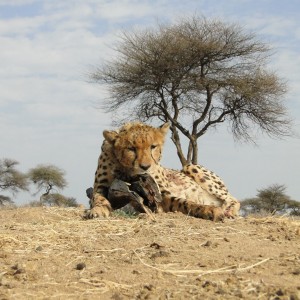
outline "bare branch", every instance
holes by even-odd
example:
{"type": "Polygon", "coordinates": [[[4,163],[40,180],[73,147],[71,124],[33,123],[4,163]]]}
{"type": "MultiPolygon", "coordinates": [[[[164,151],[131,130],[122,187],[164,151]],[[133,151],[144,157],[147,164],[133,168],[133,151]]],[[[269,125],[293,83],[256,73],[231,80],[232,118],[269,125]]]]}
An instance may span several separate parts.
{"type": "Polygon", "coordinates": [[[108,112],[121,112],[123,120],[133,120],[138,119],[142,121],[159,120],[171,122],[172,139],[176,146],[178,154],[182,163],[186,161],[197,161],[197,139],[208,131],[225,122],[230,126],[234,139],[242,141],[255,141],[255,133],[259,131],[273,137],[285,137],[290,135],[292,124],[285,106],[285,95],[287,88],[285,82],[274,73],[268,70],[266,66],[271,53],[269,46],[257,39],[254,33],[246,32],[239,24],[231,24],[215,20],[209,20],[198,16],[178,21],[176,24],[166,25],[159,24],[156,28],[137,31],[124,32],[116,49],[119,57],[99,67],[97,71],[91,74],[91,78],[98,83],[108,85],[111,97],[102,105],[108,112]],[[179,138],[175,134],[180,132],[189,140],[188,155],[183,159],[183,152],[179,138]]]}

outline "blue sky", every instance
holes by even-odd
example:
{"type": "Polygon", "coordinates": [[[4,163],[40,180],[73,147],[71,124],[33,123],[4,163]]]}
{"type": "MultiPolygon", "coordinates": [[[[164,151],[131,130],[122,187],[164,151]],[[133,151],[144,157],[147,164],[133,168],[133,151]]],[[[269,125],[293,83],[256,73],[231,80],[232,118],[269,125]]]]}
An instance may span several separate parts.
{"type": "MultiPolygon", "coordinates": [[[[300,133],[300,54],[300,12],[298,0],[281,1],[275,0],[200,0],[179,1],[157,0],[153,1],[89,0],[0,0],[0,158],[8,157],[20,161],[19,169],[25,172],[39,164],[53,164],[65,170],[68,187],[63,191],[64,195],[75,197],[79,203],[87,204],[85,189],[93,184],[93,178],[102,141],[102,131],[111,127],[111,115],[106,114],[97,107],[107,95],[104,87],[89,83],[87,74],[96,66],[113,56],[112,46],[117,42],[119,31],[154,26],[158,20],[171,23],[182,17],[197,14],[220,19],[227,22],[238,22],[247,30],[254,31],[260,39],[270,44],[275,49],[274,53],[268,66],[289,82],[289,91],[286,97],[286,104],[295,120],[295,131],[300,133]]],[[[287,185],[287,194],[296,200],[300,200],[299,168],[300,139],[292,138],[284,140],[275,140],[262,136],[257,137],[258,147],[247,144],[236,144],[225,127],[216,132],[211,132],[199,140],[199,162],[222,177],[232,194],[240,199],[255,196],[257,189],[264,188],[275,183],[287,185]]],[[[167,142],[163,164],[168,167],[180,168],[175,149],[171,142],[167,142]]],[[[29,193],[22,193],[16,196],[16,203],[27,203],[35,198],[29,193]]]]}

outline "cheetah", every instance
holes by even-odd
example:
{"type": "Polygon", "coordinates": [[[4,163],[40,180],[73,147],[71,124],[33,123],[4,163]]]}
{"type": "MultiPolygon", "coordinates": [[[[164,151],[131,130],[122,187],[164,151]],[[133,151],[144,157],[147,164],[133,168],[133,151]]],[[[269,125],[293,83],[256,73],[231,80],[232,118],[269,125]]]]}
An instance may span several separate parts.
{"type": "Polygon", "coordinates": [[[223,220],[224,217],[237,217],[240,206],[238,200],[231,196],[222,180],[214,173],[199,165],[187,164],[181,171],[166,168],[160,165],[161,158],[165,137],[169,129],[170,125],[166,123],[157,128],[138,122],[124,124],[118,131],[103,131],[104,140],[101,148],[102,150],[98,160],[98,166],[96,171],[93,192],[90,198],[90,209],[87,214],[87,218],[108,217],[114,209],[120,208],[117,204],[112,205],[107,198],[109,188],[114,179],[124,178],[124,176],[134,176],[148,173],[155,181],[158,185],[162,200],[157,212],[181,212],[196,217],[213,220],[223,220]]]}

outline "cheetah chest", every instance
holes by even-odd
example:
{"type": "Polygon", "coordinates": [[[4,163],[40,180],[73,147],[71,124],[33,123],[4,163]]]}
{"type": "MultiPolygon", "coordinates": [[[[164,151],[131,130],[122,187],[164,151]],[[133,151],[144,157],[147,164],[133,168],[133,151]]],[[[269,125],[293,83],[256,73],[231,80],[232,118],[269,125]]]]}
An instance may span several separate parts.
{"type": "Polygon", "coordinates": [[[163,184],[165,189],[170,192],[173,196],[187,199],[187,197],[191,197],[195,199],[198,198],[197,184],[192,180],[184,174],[181,173],[177,171],[168,169],[164,169],[161,173],[163,174],[164,179],[165,179],[163,184]]]}
{"type": "Polygon", "coordinates": [[[197,185],[197,183],[190,178],[184,174],[174,171],[172,172],[168,171],[170,172],[166,172],[167,184],[167,188],[169,192],[173,195],[177,197],[184,198],[188,200],[192,199],[195,201],[199,200],[203,191],[201,187],[197,185]]]}

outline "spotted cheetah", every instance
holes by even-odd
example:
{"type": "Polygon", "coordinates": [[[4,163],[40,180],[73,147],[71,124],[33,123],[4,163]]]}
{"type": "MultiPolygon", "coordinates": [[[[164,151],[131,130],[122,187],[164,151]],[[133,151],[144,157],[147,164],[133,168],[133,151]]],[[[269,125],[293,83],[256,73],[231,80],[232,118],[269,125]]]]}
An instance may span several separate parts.
{"type": "Polygon", "coordinates": [[[230,195],[223,182],[216,174],[199,165],[188,164],[180,171],[165,168],[160,165],[161,155],[165,137],[169,129],[169,124],[167,123],[158,128],[153,127],[142,123],[127,123],[117,131],[109,131],[105,130],[103,133],[105,139],[102,145],[102,151],[98,160],[98,166],[95,175],[93,194],[90,201],[90,209],[87,214],[87,218],[104,217],[109,216],[112,210],[118,208],[114,203],[114,208],[107,198],[109,188],[114,179],[126,176],[135,176],[141,174],[147,173],[154,178],[158,186],[163,200],[160,204],[158,211],[163,212],[174,212],[178,211],[191,216],[214,220],[219,220],[224,218],[224,216],[231,217],[237,216],[240,205],[238,201],[230,195]]]}

